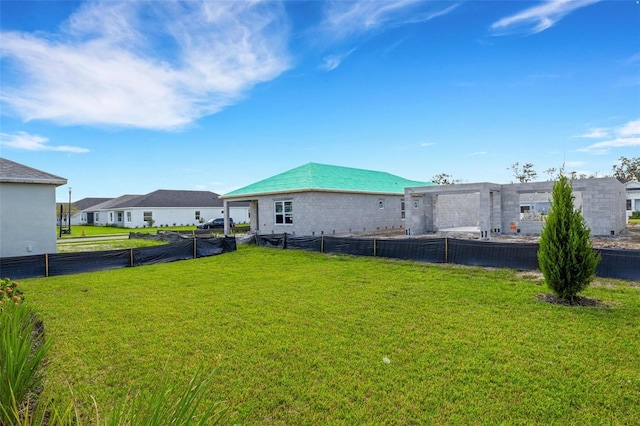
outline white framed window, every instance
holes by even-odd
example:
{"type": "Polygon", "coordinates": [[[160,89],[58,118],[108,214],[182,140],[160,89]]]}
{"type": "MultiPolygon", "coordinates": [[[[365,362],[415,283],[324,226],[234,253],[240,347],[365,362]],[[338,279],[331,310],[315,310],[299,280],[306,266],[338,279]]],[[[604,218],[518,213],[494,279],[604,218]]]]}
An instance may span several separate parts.
{"type": "Polygon", "coordinates": [[[293,224],[293,208],[292,201],[274,201],[275,224],[293,224]]]}
{"type": "Polygon", "coordinates": [[[631,211],[632,209],[632,201],[631,199],[627,199],[626,202],[626,210],[631,211]]]}
{"type": "Polygon", "coordinates": [[[117,220],[118,222],[122,222],[123,220],[123,213],[121,212],[117,212],[117,220]]]}
{"type": "Polygon", "coordinates": [[[109,215],[109,222],[113,222],[113,212],[110,212],[109,215]]]}
{"type": "Polygon", "coordinates": [[[143,214],[143,220],[146,222],[153,220],[153,216],[152,211],[144,211],[143,214]]]}
{"type": "Polygon", "coordinates": [[[127,211],[126,214],[127,222],[131,222],[132,220],[132,216],[131,211],[127,211]]]}
{"type": "Polygon", "coordinates": [[[95,214],[95,222],[99,222],[99,214],[97,211],[95,214]]]}
{"type": "Polygon", "coordinates": [[[405,200],[403,199],[400,200],[401,215],[401,219],[404,220],[405,218],[405,200]]]}
{"type": "Polygon", "coordinates": [[[200,220],[201,216],[201,212],[199,211],[195,211],[195,220],[198,221],[200,220]]]}

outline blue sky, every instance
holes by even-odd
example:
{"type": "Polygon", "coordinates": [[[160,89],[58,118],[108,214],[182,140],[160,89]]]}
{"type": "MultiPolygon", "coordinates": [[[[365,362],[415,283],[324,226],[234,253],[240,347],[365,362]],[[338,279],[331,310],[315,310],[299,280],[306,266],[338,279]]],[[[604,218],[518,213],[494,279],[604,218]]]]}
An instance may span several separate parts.
{"type": "MultiPolygon", "coordinates": [[[[106,1],[0,1],[1,44],[0,147],[2,157],[68,178],[74,199],[148,193],[157,189],[209,190],[222,194],[309,162],[387,171],[410,179],[427,181],[442,172],[466,182],[486,181],[504,183],[515,180],[509,167],[514,163],[533,163],[541,181],[547,177],[543,171],[552,167],[589,174],[606,175],[621,156],[640,157],[640,4],[637,0],[507,1],[265,1],[242,2],[106,1]]],[[[59,200],[68,198],[67,185],[57,190],[59,200]]]]}

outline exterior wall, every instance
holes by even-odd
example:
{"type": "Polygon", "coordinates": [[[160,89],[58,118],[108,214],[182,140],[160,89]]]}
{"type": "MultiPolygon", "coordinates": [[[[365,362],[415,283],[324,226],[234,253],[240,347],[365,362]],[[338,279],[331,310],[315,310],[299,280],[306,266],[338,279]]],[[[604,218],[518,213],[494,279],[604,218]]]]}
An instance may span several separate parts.
{"type": "Polygon", "coordinates": [[[7,183],[0,183],[0,257],[23,256],[50,253],[56,253],[56,218],[55,185],[7,183]]]}
{"type": "MultiPolygon", "coordinates": [[[[258,233],[289,233],[299,235],[314,235],[365,234],[395,230],[404,229],[404,222],[401,211],[401,201],[405,198],[401,195],[379,195],[344,193],[318,192],[302,192],[304,193],[283,194],[258,197],[257,203],[258,233]],[[277,201],[293,201],[293,224],[275,224],[274,203],[277,201]],[[383,208],[379,208],[382,201],[383,208]]],[[[252,220],[252,230],[256,230],[256,223],[252,220]]],[[[255,216],[252,210],[252,218],[255,216]]]]}
{"type": "Polygon", "coordinates": [[[128,208],[113,210],[102,210],[96,213],[98,217],[94,213],[94,226],[100,226],[113,225],[128,228],[141,228],[149,226],[144,219],[144,212],[151,211],[155,227],[163,226],[184,225],[196,225],[200,223],[196,218],[195,214],[196,210],[200,212],[200,216],[204,222],[211,218],[222,217],[221,213],[222,209],[218,207],[210,208],[199,208],[195,207],[185,208],[147,208],[128,208]],[[119,220],[118,213],[121,213],[122,220],[119,220]],[[129,215],[132,217],[129,222],[129,215]]]}
{"type": "Polygon", "coordinates": [[[636,211],[640,211],[640,183],[636,182],[628,182],[626,185],[626,205],[627,203],[626,216],[627,218],[631,217],[632,213],[636,211]]]}
{"type": "MultiPolygon", "coordinates": [[[[582,213],[586,223],[590,230],[592,235],[608,235],[617,234],[625,228],[626,222],[624,215],[625,201],[625,190],[623,185],[614,178],[599,178],[595,179],[581,179],[572,181],[575,208],[582,208],[582,213]]],[[[502,227],[508,234],[540,234],[544,222],[521,221],[520,216],[520,207],[522,195],[529,193],[548,193],[550,197],[554,181],[503,185],[501,189],[503,202],[502,207],[502,227]]]]}
{"type": "MultiPolygon", "coordinates": [[[[407,228],[412,236],[437,231],[443,224],[448,225],[460,219],[460,225],[470,217],[465,204],[472,203],[472,198],[464,198],[464,193],[479,192],[479,200],[477,204],[480,231],[507,234],[527,234],[536,235],[540,233],[544,222],[540,220],[534,220],[521,214],[521,204],[534,205],[550,198],[554,182],[535,182],[529,183],[500,185],[486,183],[407,188],[405,194],[411,206],[407,211],[407,228]],[[443,214],[442,209],[453,210],[443,214]]],[[[572,182],[576,207],[580,208],[592,235],[616,235],[626,227],[625,207],[626,201],[625,186],[613,178],[578,179],[572,182]]]]}
{"type": "Polygon", "coordinates": [[[500,227],[500,211],[501,197],[498,185],[489,183],[480,183],[476,184],[462,184],[405,188],[405,195],[409,205],[406,216],[407,226],[407,233],[411,235],[420,235],[449,228],[466,227],[477,227],[481,233],[497,232],[500,227]]]}
{"type": "Polygon", "coordinates": [[[479,213],[480,193],[465,193],[463,194],[445,194],[436,196],[435,221],[435,228],[440,229],[466,226],[479,226],[479,213]]]}

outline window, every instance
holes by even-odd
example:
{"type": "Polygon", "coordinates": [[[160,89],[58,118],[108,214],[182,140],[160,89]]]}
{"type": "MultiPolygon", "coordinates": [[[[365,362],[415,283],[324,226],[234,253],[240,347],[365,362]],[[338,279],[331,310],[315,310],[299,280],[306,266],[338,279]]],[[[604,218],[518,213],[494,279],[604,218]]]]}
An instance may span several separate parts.
{"type": "Polygon", "coordinates": [[[109,221],[112,222],[113,222],[113,212],[110,212],[109,215],[109,221]]]}
{"type": "Polygon", "coordinates": [[[99,224],[99,214],[97,211],[95,214],[95,222],[98,222],[99,224]]]}
{"type": "Polygon", "coordinates": [[[293,224],[293,214],[292,201],[276,201],[274,205],[275,209],[275,224],[293,224]]]}
{"type": "Polygon", "coordinates": [[[118,222],[122,222],[123,218],[123,213],[121,212],[117,212],[117,220],[118,222]]]}
{"type": "Polygon", "coordinates": [[[143,220],[146,222],[153,220],[152,213],[151,211],[144,211],[143,214],[143,220]]]}
{"type": "Polygon", "coordinates": [[[378,205],[379,209],[384,209],[384,201],[383,199],[379,199],[378,201],[378,205]]]}
{"type": "Polygon", "coordinates": [[[132,216],[130,211],[127,211],[127,216],[126,214],[127,219],[127,222],[131,222],[132,220],[132,216]]]}
{"type": "Polygon", "coordinates": [[[195,211],[195,220],[198,221],[200,220],[201,216],[200,211],[195,211]]]}
{"type": "Polygon", "coordinates": [[[401,219],[405,220],[405,200],[403,199],[400,200],[401,206],[401,219]]]}
{"type": "Polygon", "coordinates": [[[86,213],[82,213],[81,216],[81,221],[83,222],[87,222],[87,215],[86,213]]]}
{"type": "Polygon", "coordinates": [[[631,209],[632,211],[632,201],[631,199],[627,199],[626,202],[626,210],[630,211],[631,209]]]}

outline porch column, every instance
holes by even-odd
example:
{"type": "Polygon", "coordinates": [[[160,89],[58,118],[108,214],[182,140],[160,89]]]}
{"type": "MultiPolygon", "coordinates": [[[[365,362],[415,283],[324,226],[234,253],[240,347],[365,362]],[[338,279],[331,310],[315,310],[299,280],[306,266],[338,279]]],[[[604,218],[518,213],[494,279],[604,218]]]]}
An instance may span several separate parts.
{"type": "Polygon", "coordinates": [[[229,208],[229,204],[227,200],[223,200],[224,221],[224,234],[225,236],[230,235],[229,218],[229,213],[230,209],[229,208]]]}
{"type": "Polygon", "coordinates": [[[491,223],[492,201],[492,196],[490,189],[485,185],[483,185],[480,191],[479,210],[479,226],[482,238],[489,238],[490,232],[491,223]]]}

